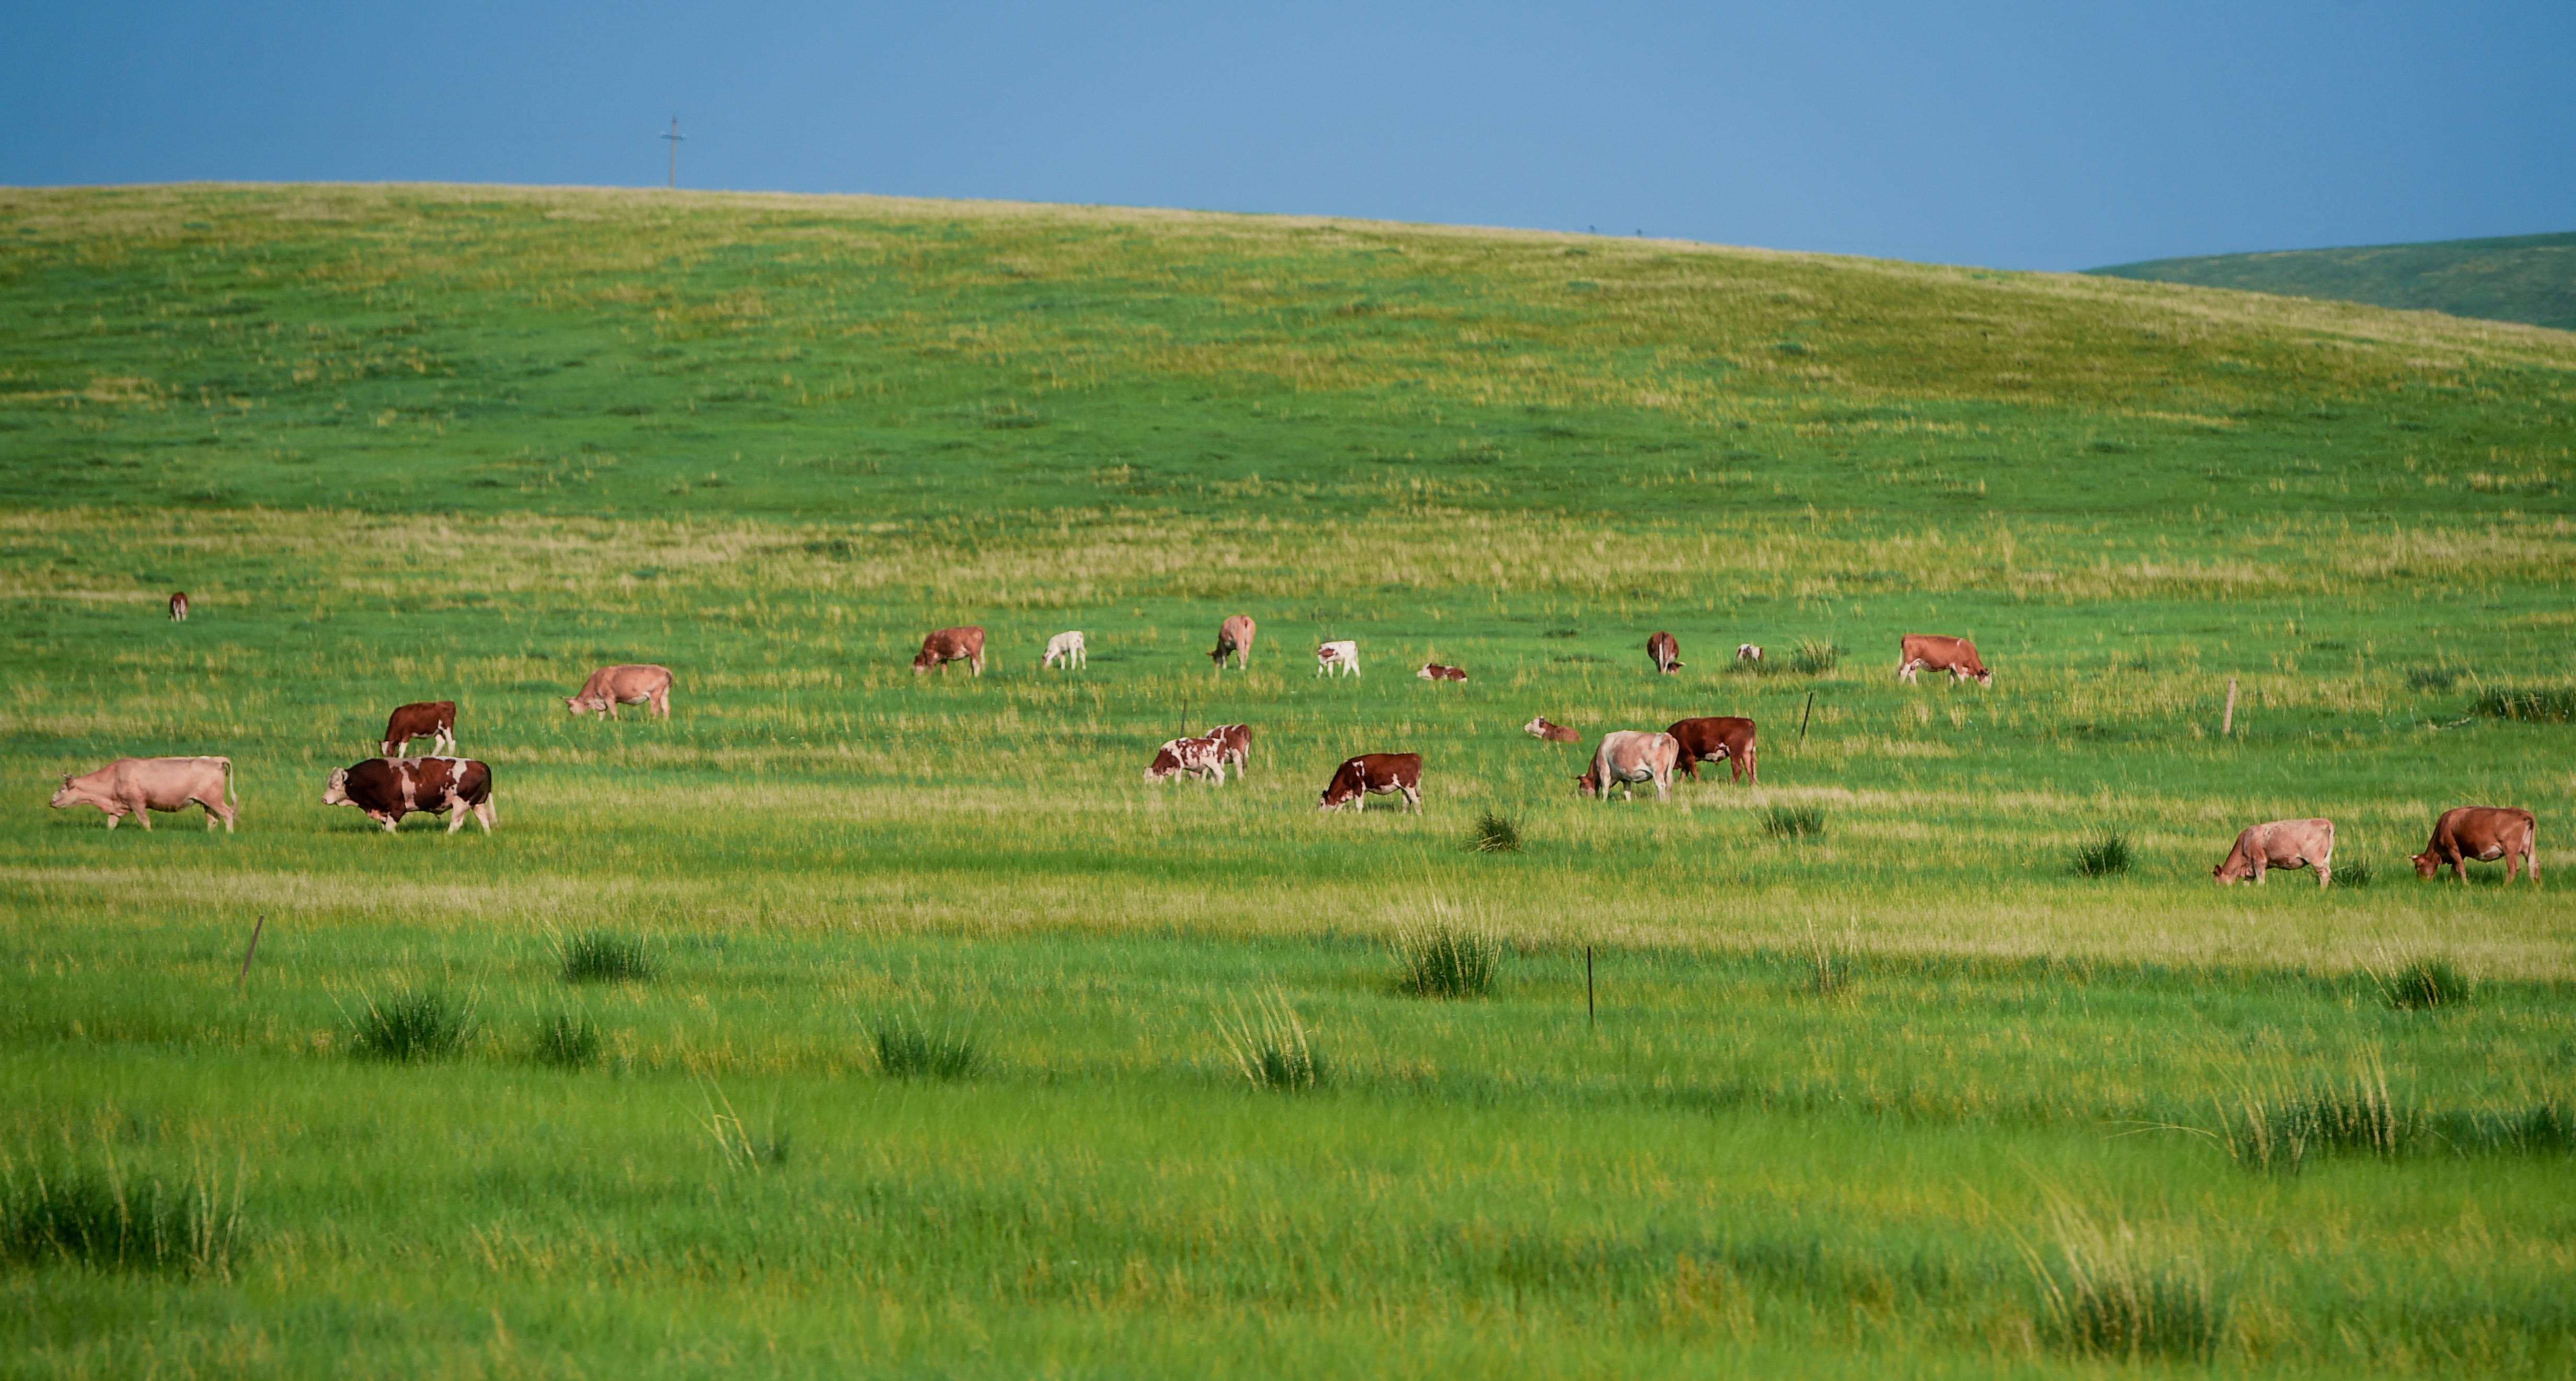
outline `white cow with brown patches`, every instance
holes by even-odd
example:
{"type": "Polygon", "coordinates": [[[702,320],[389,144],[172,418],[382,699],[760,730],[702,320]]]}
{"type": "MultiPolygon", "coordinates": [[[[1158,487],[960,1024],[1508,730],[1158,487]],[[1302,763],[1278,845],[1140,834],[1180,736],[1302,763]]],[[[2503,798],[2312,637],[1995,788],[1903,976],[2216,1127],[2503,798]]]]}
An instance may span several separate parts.
{"type": "Polygon", "coordinates": [[[1360,675],[1356,640],[1336,640],[1319,643],[1316,651],[1318,675],[1345,674],[1355,677],[1360,675]]]}

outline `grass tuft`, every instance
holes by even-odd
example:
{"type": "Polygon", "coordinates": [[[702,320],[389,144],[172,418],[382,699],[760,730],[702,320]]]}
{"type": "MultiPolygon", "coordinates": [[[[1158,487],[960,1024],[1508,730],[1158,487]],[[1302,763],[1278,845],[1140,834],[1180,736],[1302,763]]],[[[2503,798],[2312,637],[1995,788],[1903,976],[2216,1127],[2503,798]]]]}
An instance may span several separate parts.
{"type": "Polygon", "coordinates": [[[1789,662],[1790,669],[1797,674],[1809,676],[1821,676],[1830,674],[1838,668],[1844,650],[1839,644],[1824,640],[1805,639],[1800,641],[1789,662]]]}
{"type": "Polygon", "coordinates": [[[2151,1254],[2128,1223],[2105,1228],[2072,1212],[2060,1210],[2056,1242],[2050,1250],[2028,1253],[2039,1298],[2038,1332],[2053,1345],[2070,1353],[2127,1361],[2153,1360],[2208,1361],[2226,1332],[2230,1310],[2226,1292],[2215,1287],[2197,1262],[2181,1256],[2151,1254]]]}
{"type": "Polygon", "coordinates": [[[890,1077],[909,1079],[924,1078],[959,1080],[974,1076],[983,1066],[983,1057],[972,1031],[949,1025],[934,1029],[912,1015],[896,1014],[879,1019],[873,1032],[880,1071],[890,1077]]]}
{"type": "Polygon", "coordinates": [[[2405,1012],[2465,1006],[2474,997],[2475,983],[2444,958],[2414,960],[2380,983],[2385,999],[2391,1007],[2405,1012]]]}
{"type": "Polygon", "coordinates": [[[723,1091],[710,1084],[705,1090],[704,1126],[729,1168],[754,1174],[785,1165],[790,1151],[790,1138],[773,1115],[766,1131],[754,1131],[736,1112],[723,1091]]]}
{"type": "Polygon", "coordinates": [[[1489,809],[1480,813],[1471,827],[1471,848],[1480,853],[1518,852],[1522,847],[1522,836],[1514,821],[1489,809]]]}
{"type": "Polygon", "coordinates": [[[355,1021],[355,1045],[362,1055],[399,1062],[444,1058],[461,1053],[472,1035],[473,1023],[472,999],[456,999],[437,989],[408,991],[380,1003],[370,996],[355,1021]]]}
{"type": "Polygon", "coordinates": [[[2364,1155],[2388,1160],[2423,1149],[2433,1141],[2433,1120],[2418,1109],[2402,1104],[2393,1096],[2376,1062],[2343,1084],[2322,1084],[2301,1095],[2271,1096],[2248,1089],[2233,1110],[2223,1108],[2218,1138],[2239,1165],[2258,1172],[2294,1174],[2316,1157],[2364,1155]]]}
{"type": "Polygon", "coordinates": [[[2479,697],[2474,706],[2474,713],[2491,718],[2516,721],[2564,724],[2576,719],[2576,687],[2552,687],[2548,688],[2490,688],[2479,697]]]}
{"type": "Polygon", "coordinates": [[[2449,667],[2415,667],[2408,670],[2406,679],[2410,688],[2419,692],[2447,692],[2456,685],[2462,673],[2457,669],[2449,667]]]}
{"type": "Polygon", "coordinates": [[[2332,872],[2332,885],[2341,888],[2369,888],[2375,881],[2375,870],[2367,860],[2355,860],[2349,863],[2338,864],[2332,872]]]}
{"type": "Polygon", "coordinates": [[[1761,827],[1766,835],[1776,838],[1797,841],[1822,837],[1825,832],[1825,814],[1819,806],[1776,806],[1768,809],[1761,818],[1761,827]]]}
{"type": "Polygon", "coordinates": [[[643,981],[653,978],[657,967],[641,939],[609,932],[588,931],[572,936],[561,945],[561,978],[569,983],[643,981]]]}
{"type": "Polygon", "coordinates": [[[2079,847],[2074,853],[2071,864],[2073,872],[2079,876],[2091,878],[2111,876],[2127,872],[2134,861],[2131,847],[2123,834],[2113,831],[2079,847]]]}
{"type": "Polygon", "coordinates": [[[203,1171],[180,1183],[156,1177],[128,1178],[112,1160],[103,1164],[5,1165],[5,1180],[0,1180],[0,1260],[29,1265],[68,1261],[95,1269],[224,1275],[244,1249],[239,1180],[227,1187],[203,1171]]]}
{"type": "Polygon", "coordinates": [[[1499,937],[1479,927],[1440,922],[1406,928],[1395,938],[1399,965],[1396,987],[1408,995],[1447,999],[1478,998],[1490,995],[1501,967],[1502,947],[1499,937]]]}
{"type": "Polygon", "coordinates": [[[587,1067],[598,1059],[602,1046],[601,1037],[595,1025],[586,1014],[558,1012],[540,1018],[532,1045],[535,1057],[541,1063],[567,1069],[587,1067]]]}
{"type": "Polygon", "coordinates": [[[1254,1089],[1281,1092],[1309,1092],[1324,1083],[1325,1068],[1304,1024],[1282,994],[1274,990],[1257,997],[1249,1013],[1237,1005],[1219,1025],[1220,1035],[1239,1070],[1254,1089]]]}

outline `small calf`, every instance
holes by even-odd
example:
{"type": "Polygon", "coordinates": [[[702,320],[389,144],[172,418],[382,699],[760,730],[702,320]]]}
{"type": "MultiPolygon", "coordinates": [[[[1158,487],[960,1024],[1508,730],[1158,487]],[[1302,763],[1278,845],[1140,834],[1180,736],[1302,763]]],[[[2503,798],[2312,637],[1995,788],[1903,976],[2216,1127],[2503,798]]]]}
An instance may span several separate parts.
{"type": "Polygon", "coordinates": [[[1355,677],[1360,674],[1356,640],[1336,640],[1319,643],[1316,651],[1318,675],[1335,674],[1347,674],[1355,677]]]}
{"type": "Polygon", "coordinates": [[[1467,678],[1467,674],[1463,668],[1435,663],[1425,663],[1418,673],[1418,678],[1433,681],[1447,681],[1463,683],[1467,678]]]}
{"type": "Polygon", "coordinates": [[[190,605],[189,596],[183,591],[172,593],[168,600],[169,618],[174,622],[186,621],[189,616],[190,605]]]}
{"type": "Polygon", "coordinates": [[[1554,723],[1541,716],[1535,716],[1530,722],[1522,726],[1524,732],[1546,741],[1561,743],[1575,743],[1581,741],[1578,732],[1569,727],[1554,723]]]}
{"type": "Polygon", "coordinates": [[[1087,649],[1083,632],[1077,630],[1059,633],[1051,638],[1042,657],[1042,669],[1054,667],[1060,660],[1067,669],[1087,666],[1087,649]]]}
{"type": "Polygon", "coordinates": [[[1739,645],[1736,651],[1736,659],[1740,662],[1760,663],[1763,659],[1763,649],[1757,645],[1746,643],[1739,645]]]}

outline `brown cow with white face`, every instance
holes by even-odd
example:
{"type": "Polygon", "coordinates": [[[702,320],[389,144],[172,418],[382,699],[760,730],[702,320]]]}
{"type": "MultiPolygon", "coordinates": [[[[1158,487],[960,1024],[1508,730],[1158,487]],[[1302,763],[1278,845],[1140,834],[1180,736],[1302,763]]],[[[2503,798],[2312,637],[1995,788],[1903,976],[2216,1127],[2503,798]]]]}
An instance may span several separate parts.
{"type": "Polygon", "coordinates": [[[170,619],[175,622],[185,621],[189,618],[190,604],[188,595],[183,591],[172,593],[168,602],[170,619]]]}
{"type": "Polygon", "coordinates": [[[1561,743],[1577,743],[1580,737],[1577,731],[1569,727],[1551,722],[1543,716],[1534,716],[1530,722],[1522,726],[1524,732],[1546,741],[1561,743]]]}
{"type": "Polygon", "coordinates": [[[1349,806],[1364,814],[1366,797],[1371,794],[1400,794],[1409,809],[1419,814],[1422,759],[1419,753],[1373,754],[1358,755],[1342,762],[1319,798],[1318,811],[1333,811],[1349,806]]]}
{"type": "Polygon", "coordinates": [[[382,758],[363,761],[334,772],[322,798],[322,805],[353,805],[389,833],[394,833],[402,816],[412,812],[447,813],[450,817],[447,833],[454,834],[470,812],[486,835],[497,818],[492,801],[492,775],[487,765],[476,760],[428,755],[419,759],[382,758]]]}
{"type": "Polygon", "coordinates": [[[1444,681],[1462,683],[1468,679],[1468,673],[1461,667],[1445,665],[1432,662],[1424,665],[1417,674],[1419,679],[1437,682],[1444,681]]]}
{"type": "Polygon", "coordinates": [[[1644,731],[1614,731],[1605,735],[1596,749],[1591,770],[1575,779],[1579,793],[1607,801],[1611,785],[1619,785],[1624,796],[1633,798],[1633,784],[1653,783],[1658,799],[1666,797],[1681,746],[1672,734],[1644,731]]]}
{"type": "Polygon", "coordinates": [[[659,717],[669,718],[673,673],[666,667],[654,664],[626,664],[601,668],[590,675],[579,692],[565,701],[569,715],[598,713],[615,720],[618,704],[650,704],[659,717]]]}
{"type": "Polygon", "coordinates": [[[2272,821],[2250,826],[2241,832],[2226,858],[2213,868],[2213,876],[2220,884],[2231,884],[2248,877],[2258,884],[2265,883],[2268,870],[2312,867],[2321,889],[2330,883],[2336,829],[2331,821],[2323,818],[2272,821]]]}
{"type": "Polygon", "coordinates": [[[112,830],[128,815],[136,817],[147,831],[151,829],[150,811],[175,812],[194,802],[204,808],[209,831],[220,819],[227,834],[234,831],[238,807],[233,791],[230,759],[223,756],[121,758],[104,767],[77,777],[67,774],[49,804],[57,809],[86,804],[100,808],[107,815],[107,828],[112,830]]]}
{"type": "Polygon", "coordinates": [[[1680,659],[1677,639],[1667,631],[1658,631],[1651,636],[1647,644],[1647,652],[1657,671],[1662,674],[1671,674],[1683,668],[1683,663],[1680,659]]]}
{"type": "Polygon", "coordinates": [[[1248,670],[1249,653],[1253,645],[1257,630],[1255,621],[1249,616],[1237,614],[1226,618],[1221,625],[1216,646],[1210,655],[1217,669],[1223,670],[1230,655],[1239,668],[1248,670]]]}
{"type": "Polygon", "coordinates": [[[456,744],[454,732],[457,704],[452,701],[406,703],[390,714],[381,748],[383,757],[404,757],[411,739],[426,737],[433,738],[432,752],[453,754],[456,744]]]}
{"type": "Polygon", "coordinates": [[[937,666],[943,673],[948,662],[968,661],[972,675],[979,677],[984,663],[985,631],[980,625],[938,629],[925,637],[921,649],[911,663],[912,670],[918,674],[937,666]]]}
{"type": "Polygon", "coordinates": [[[1678,767],[1681,773],[1696,781],[1696,766],[1702,762],[1728,761],[1733,782],[1758,784],[1756,728],[1753,719],[1738,717],[1703,717],[1680,720],[1669,726],[1667,731],[1680,745],[1678,767]]]}
{"type": "Polygon", "coordinates": [[[2419,878],[2434,879],[2444,865],[2451,868],[2457,880],[2465,884],[2465,861],[2507,861],[2507,882],[2514,880],[2519,867],[2535,885],[2541,880],[2536,858],[2536,818],[2531,811],[2519,808],[2461,807],[2446,811],[2439,817],[2425,852],[2411,856],[2419,878]]]}
{"type": "Polygon", "coordinates": [[[1919,670],[1949,671],[1956,681],[1974,679],[1982,686],[1992,685],[1992,672],[1983,665],[1972,640],[1941,635],[1907,634],[1901,639],[1901,655],[1897,673],[1901,681],[1913,683],[1919,670]]]}

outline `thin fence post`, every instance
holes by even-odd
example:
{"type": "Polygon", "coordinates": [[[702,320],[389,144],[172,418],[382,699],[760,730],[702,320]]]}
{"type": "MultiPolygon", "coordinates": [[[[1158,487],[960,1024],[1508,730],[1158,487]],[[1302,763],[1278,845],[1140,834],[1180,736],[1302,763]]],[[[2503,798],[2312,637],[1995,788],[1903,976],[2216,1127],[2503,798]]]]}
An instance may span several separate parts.
{"type": "Polygon", "coordinates": [[[1802,715],[1799,739],[1802,745],[1807,735],[1808,723],[1811,718],[1814,698],[1814,691],[1809,691],[1806,700],[1805,709],[1802,715]]]}
{"type": "Polygon", "coordinates": [[[1587,1024],[1597,1027],[1597,1006],[1595,993],[1593,945],[1587,943],[1585,947],[1587,1014],[1587,1024]]]}
{"type": "Polygon", "coordinates": [[[236,986],[237,997],[243,995],[246,988],[246,982],[256,948],[264,928],[264,913],[260,913],[255,922],[254,930],[246,948],[236,986]]]}
{"type": "Polygon", "coordinates": [[[2232,675],[2228,681],[2228,688],[2222,723],[2222,738],[2232,737],[2232,726],[2238,698],[2238,679],[2232,675]]]}

